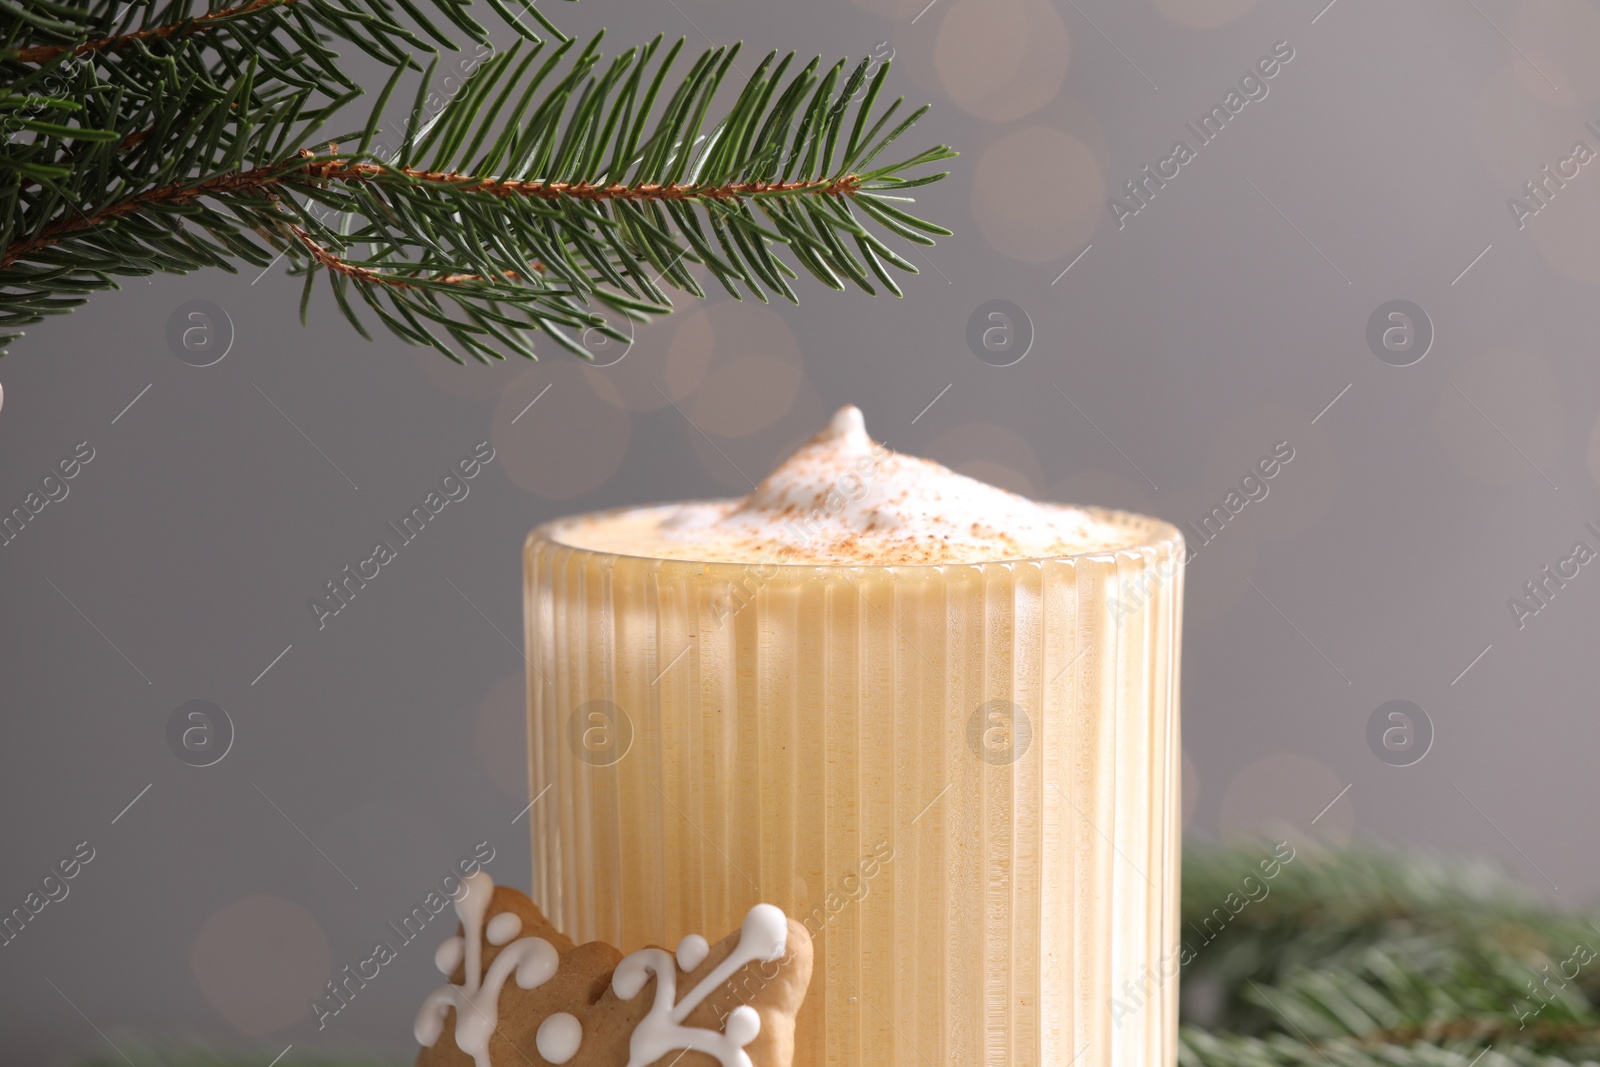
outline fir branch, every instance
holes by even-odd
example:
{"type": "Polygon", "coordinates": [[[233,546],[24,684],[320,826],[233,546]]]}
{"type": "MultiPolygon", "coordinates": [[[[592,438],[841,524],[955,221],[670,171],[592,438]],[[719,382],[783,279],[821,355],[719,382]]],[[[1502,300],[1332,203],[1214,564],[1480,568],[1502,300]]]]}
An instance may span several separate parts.
{"type": "MultiPolygon", "coordinates": [[[[0,257],[0,271],[72,237],[105,226],[119,219],[161,208],[185,205],[207,196],[221,197],[229,194],[250,195],[263,188],[281,183],[284,177],[270,168],[258,168],[249,171],[225,174],[199,182],[184,182],[148,189],[95,210],[92,214],[65,215],[28,236],[12,242],[0,257]]],[[[5,283],[0,274],[0,286],[5,283]]]]}
{"type": "MultiPolygon", "coordinates": [[[[955,154],[941,145],[887,165],[876,161],[927,109],[900,115],[901,101],[877,104],[888,66],[806,63],[769,53],[741,89],[722,100],[738,48],[711,48],[674,74],[684,46],[656,40],[607,60],[594,40],[547,45],[501,0],[488,0],[522,35],[514,47],[496,54],[463,0],[430,0],[433,11],[484,49],[465,81],[438,101],[436,61],[422,72],[406,122],[388,120],[389,101],[416,58],[450,39],[412,0],[400,0],[417,28],[396,21],[389,0],[246,0],[192,14],[189,0],[172,0],[155,23],[117,14],[112,0],[94,0],[82,8],[52,4],[31,16],[1,11],[0,133],[0,330],[73,308],[120,277],[286,262],[311,291],[320,273],[342,312],[365,335],[352,293],[396,335],[460,358],[535,357],[530,331],[586,358],[575,331],[627,337],[608,315],[639,319],[671,311],[669,288],[704,295],[689,267],[698,263],[734,297],[798,299],[790,283],[803,269],[829,287],[900,293],[892,272],[917,272],[892,244],[927,244],[948,231],[908,212],[906,191],[945,176],[926,168],[955,154]],[[304,147],[362,91],[342,74],[332,41],[350,43],[394,68],[362,128],[321,148],[304,147]]],[[[552,32],[532,0],[515,4],[552,32]]]]}
{"type": "Polygon", "coordinates": [[[191,19],[123,34],[84,41],[78,44],[40,45],[0,54],[0,60],[28,64],[43,64],[66,54],[78,59],[95,52],[125,47],[136,42],[146,42],[179,35],[203,32],[229,19],[249,16],[273,7],[295,4],[300,0],[251,0],[247,4],[211,11],[191,19]]]}
{"type": "MultiPolygon", "coordinates": [[[[318,243],[300,227],[291,225],[290,230],[319,265],[330,271],[360,282],[403,289],[417,289],[418,279],[386,274],[350,264],[318,243]]],[[[455,273],[430,279],[440,284],[451,285],[486,281],[482,275],[455,273]]],[[[500,281],[519,282],[526,276],[521,272],[506,271],[499,275],[500,281]]],[[[541,273],[545,270],[542,264],[535,262],[529,265],[529,271],[541,273]]]]}
{"type": "Polygon", "coordinates": [[[483,192],[499,197],[521,196],[553,201],[567,199],[592,202],[613,201],[737,201],[745,198],[774,195],[815,194],[834,197],[854,195],[862,183],[861,175],[849,174],[838,178],[783,182],[747,181],[713,185],[701,183],[592,184],[584,182],[520,181],[451,172],[388,167],[381,164],[329,159],[305,167],[305,176],[325,181],[360,183],[394,176],[422,183],[442,185],[461,192],[483,192]]]}
{"type": "Polygon", "coordinates": [[[1574,1067],[1575,1063],[1592,1064],[1594,1060],[1581,1057],[1577,1060],[1516,1045],[1498,1047],[1469,1042],[1451,1045],[1419,1044],[1392,1044],[1374,1048],[1312,1046],[1287,1035],[1275,1034],[1262,1039],[1226,1033],[1214,1034],[1186,1027],[1179,1036],[1178,1067],[1574,1067]]]}
{"type": "MultiPolygon", "coordinates": [[[[1481,1067],[1508,1063],[1545,1066],[1600,1057],[1600,927],[1592,914],[1567,914],[1540,903],[1522,886],[1486,865],[1358,850],[1329,856],[1304,856],[1264,883],[1271,890],[1246,906],[1183,968],[1182,1011],[1191,1024],[1181,1035],[1180,1063],[1186,1066],[1332,1064],[1343,1067],[1466,1066],[1482,1054],[1481,1067]]],[[[1201,921],[1254,870],[1257,854],[1249,850],[1187,849],[1183,904],[1185,925],[1201,921]]]]}

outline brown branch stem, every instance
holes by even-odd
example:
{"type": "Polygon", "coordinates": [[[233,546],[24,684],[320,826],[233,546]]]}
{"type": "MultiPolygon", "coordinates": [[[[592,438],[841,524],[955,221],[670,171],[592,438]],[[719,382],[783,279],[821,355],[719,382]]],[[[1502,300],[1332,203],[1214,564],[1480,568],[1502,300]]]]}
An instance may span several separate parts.
{"type": "Polygon", "coordinates": [[[382,274],[370,269],[349,264],[315,240],[300,226],[291,224],[289,229],[306,249],[315,262],[329,270],[361,282],[385,285],[395,288],[407,289],[414,288],[407,280],[382,274]]]}
{"type": "MultiPolygon", "coordinates": [[[[419,287],[414,283],[425,279],[383,273],[349,263],[311,237],[301,226],[291,225],[290,230],[317,263],[332,272],[366,283],[401,289],[414,289],[419,287]]],[[[456,284],[484,280],[481,275],[454,273],[439,276],[430,280],[448,284],[456,284]]],[[[502,272],[502,277],[509,281],[521,280],[524,276],[515,271],[502,272]]],[[[545,269],[542,263],[536,261],[530,265],[532,271],[542,273],[545,269]]]]}
{"type": "Polygon", "coordinates": [[[228,18],[252,14],[264,9],[293,4],[298,0],[252,0],[236,7],[222,9],[181,22],[121,35],[85,41],[77,45],[62,45],[40,46],[19,50],[3,57],[12,61],[35,64],[45,63],[67,52],[75,57],[118,48],[137,41],[162,39],[177,35],[204,31],[228,18]]]}
{"type": "MultiPolygon", "coordinates": [[[[266,167],[220,175],[202,182],[155,187],[88,214],[80,214],[48,224],[32,236],[13,241],[0,256],[0,269],[74,234],[159,205],[188,203],[202,197],[230,193],[248,193],[307,179],[320,182],[363,184],[385,176],[398,175],[415,182],[433,183],[463,192],[482,193],[504,198],[518,196],[548,200],[575,199],[589,201],[687,201],[701,199],[722,201],[760,194],[809,194],[854,196],[862,181],[855,173],[835,179],[779,183],[746,182],[709,186],[696,183],[629,185],[506,180],[411,168],[396,170],[377,164],[333,158],[306,162],[300,167],[266,167]]],[[[301,157],[310,160],[311,152],[302,148],[301,157]]]]}
{"type": "Polygon", "coordinates": [[[701,199],[727,200],[759,194],[816,192],[826,195],[854,195],[862,180],[855,173],[835,179],[788,182],[747,182],[710,186],[697,183],[628,185],[623,183],[604,184],[506,180],[411,168],[395,170],[373,163],[353,163],[335,158],[308,164],[304,173],[323,180],[361,183],[395,173],[419,181],[443,185],[465,192],[482,192],[504,198],[519,196],[550,200],[575,199],[594,201],[677,201],[701,199]]]}
{"type": "Polygon", "coordinates": [[[253,170],[222,175],[199,183],[156,187],[100,209],[91,214],[81,213],[63,218],[40,229],[35,235],[13,241],[0,258],[0,270],[9,267],[20,259],[72,235],[161,204],[180,204],[218,193],[248,191],[279,183],[283,180],[283,172],[264,167],[253,170]]]}

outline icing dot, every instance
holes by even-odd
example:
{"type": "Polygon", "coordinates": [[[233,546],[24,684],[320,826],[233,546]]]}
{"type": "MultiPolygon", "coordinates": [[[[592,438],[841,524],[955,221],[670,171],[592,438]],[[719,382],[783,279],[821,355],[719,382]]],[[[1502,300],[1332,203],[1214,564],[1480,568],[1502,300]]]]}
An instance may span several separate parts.
{"type": "Polygon", "coordinates": [[[550,943],[540,938],[527,938],[506,950],[515,953],[519,948],[523,950],[515,971],[516,982],[522,989],[532,989],[542,985],[555,975],[559,966],[559,955],[550,943]]]}
{"type": "Polygon", "coordinates": [[[435,953],[434,960],[437,970],[446,975],[450,975],[462,962],[464,955],[464,938],[457,936],[453,936],[441,943],[435,953]]]}
{"type": "Polygon", "coordinates": [[[759,1014],[754,1008],[748,1005],[740,1005],[730,1014],[725,1029],[725,1033],[729,1040],[741,1048],[753,1041],[760,1031],[761,1021],[759,1014]]]}
{"type": "Polygon", "coordinates": [[[578,1019],[569,1013],[560,1012],[547,1017],[540,1025],[536,1034],[536,1049],[541,1057],[553,1064],[564,1064],[576,1054],[582,1041],[582,1026],[578,1019]]]}
{"type": "Polygon", "coordinates": [[[679,968],[687,972],[692,971],[704,961],[709,952],[709,946],[707,941],[703,936],[696,934],[691,934],[686,936],[681,940],[676,953],[679,968]]]}
{"type": "Polygon", "coordinates": [[[758,904],[748,912],[741,931],[741,944],[748,940],[757,960],[772,961],[781,957],[786,949],[787,935],[787,919],[781,910],[771,904],[758,904]]]}
{"type": "Polygon", "coordinates": [[[520,933],[522,926],[522,919],[513,912],[502,912],[489,920],[486,930],[486,935],[490,944],[498,946],[508,943],[520,933]]]}

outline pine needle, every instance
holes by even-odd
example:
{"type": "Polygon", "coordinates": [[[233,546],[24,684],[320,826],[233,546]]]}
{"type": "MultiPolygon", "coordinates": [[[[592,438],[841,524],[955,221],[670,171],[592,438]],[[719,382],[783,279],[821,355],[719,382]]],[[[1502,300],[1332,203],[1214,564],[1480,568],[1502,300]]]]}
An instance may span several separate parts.
{"type": "Polygon", "coordinates": [[[489,0],[493,13],[516,22],[517,45],[498,53],[466,0],[209,0],[202,13],[91,0],[83,4],[0,5],[0,228],[0,316],[7,329],[40,321],[127,277],[286,262],[288,273],[308,278],[300,308],[324,283],[354,328],[365,333],[355,309],[364,303],[393,334],[459,358],[534,357],[533,334],[585,355],[570,334],[615,329],[606,316],[644,318],[673,310],[666,287],[701,296],[690,266],[698,265],[729,293],[798,299],[787,281],[804,269],[828,287],[899,293],[890,271],[916,272],[891,244],[926,244],[949,231],[884,198],[944,176],[930,167],[956,154],[941,144],[895,164],[864,169],[919,116],[891,123],[899,102],[876,105],[887,64],[804,64],[770,54],[738,88],[729,82],[738,46],[685,56],[683,40],[663,49],[661,39],[606,59],[598,35],[582,46],[558,35],[530,0],[489,0]],[[357,49],[393,69],[371,106],[346,120],[346,108],[363,90],[342,74],[341,50],[357,49]],[[350,132],[326,137],[332,122],[350,123],[350,132]]]}

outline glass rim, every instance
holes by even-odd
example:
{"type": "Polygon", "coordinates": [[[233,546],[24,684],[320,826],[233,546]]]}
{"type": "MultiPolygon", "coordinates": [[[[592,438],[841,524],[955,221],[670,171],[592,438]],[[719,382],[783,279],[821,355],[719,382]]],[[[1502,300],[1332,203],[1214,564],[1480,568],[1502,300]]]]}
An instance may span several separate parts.
{"type": "Polygon", "coordinates": [[[561,538],[559,531],[576,523],[636,512],[647,512],[676,507],[727,503],[736,498],[722,498],[621,506],[560,517],[535,525],[525,540],[525,549],[538,542],[593,556],[696,567],[744,570],[757,567],[797,573],[805,571],[934,571],[952,568],[1106,560],[1151,549],[1170,547],[1186,561],[1186,538],[1176,526],[1164,520],[1141,513],[1095,506],[1045,503],[1050,506],[1069,507],[1141,534],[1138,538],[1118,547],[1055,555],[1008,557],[991,559],[926,563],[880,563],[837,561],[724,560],[628,553],[590,548],[561,538]]]}

